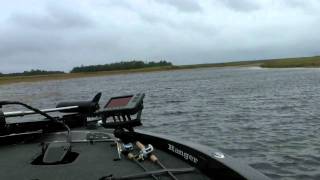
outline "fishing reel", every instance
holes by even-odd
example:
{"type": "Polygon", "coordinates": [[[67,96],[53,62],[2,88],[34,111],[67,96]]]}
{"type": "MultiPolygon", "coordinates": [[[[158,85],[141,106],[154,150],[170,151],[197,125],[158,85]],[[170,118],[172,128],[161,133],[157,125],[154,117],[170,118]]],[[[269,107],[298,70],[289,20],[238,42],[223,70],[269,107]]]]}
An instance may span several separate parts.
{"type": "Polygon", "coordinates": [[[147,145],[147,146],[140,150],[140,151],[137,157],[135,158],[138,160],[142,160],[143,162],[143,160],[148,158],[153,151],[154,149],[152,145],[150,144],[147,145]]]}
{"type": "Polygon", "coordinates": [[[139,161],[145,161],[143,160],[148,159],[154,150],[153,146],[150,144],[149,144],[143,148],[138,151],[138,152],[134,150],[132,142],[127,144],[123,144],[122,147],[122,152],[123,154],[127,154],[129,157],[130,158],[139,161]]]}
{"type": "Polygon", "coordinates": [[[123,151],[124,152],[129,152],[133,150],[133,145],[131,142],[126,144],[124,143],[122,144],[123,148],[122,147],[123,151]]]}

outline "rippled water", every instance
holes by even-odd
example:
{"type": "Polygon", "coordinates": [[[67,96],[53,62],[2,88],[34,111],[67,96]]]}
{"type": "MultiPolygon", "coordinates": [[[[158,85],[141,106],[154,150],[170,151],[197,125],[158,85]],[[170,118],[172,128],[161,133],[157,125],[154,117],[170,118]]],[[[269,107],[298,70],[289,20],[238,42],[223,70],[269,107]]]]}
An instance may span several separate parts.
{"type": "MultiPolygon", "coordinates": [[[[28,83],[0,86],[0,99],[20,100],[40,108],[54,107],[58,101],[91,99],[96,92],[103,91],[103,102],[112,96],[141,92],[146,92],[143,129],[154,132],[164,133],[209,146],[222,151],[236,158],[249,164],[274,179],[320,179],[320,123],[319,119],[320,99],[320,69],[260,69],[238,68],[236,69],[204,69],[122,75],[32,83],[28,83]]],[[[13,106],[4,110],[13,110],[13,106]]]]}

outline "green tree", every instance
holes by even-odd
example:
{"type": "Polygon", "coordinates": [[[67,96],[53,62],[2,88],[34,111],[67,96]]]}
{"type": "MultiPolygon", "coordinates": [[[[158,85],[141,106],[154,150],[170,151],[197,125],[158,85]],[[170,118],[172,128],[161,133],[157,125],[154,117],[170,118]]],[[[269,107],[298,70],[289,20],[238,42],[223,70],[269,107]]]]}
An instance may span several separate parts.
{"type": "Polygon", "coordinates": [[[154,62],[152,61],[148,63],[146,63],[142,61],[132,60],[134,61],[123,61],[115,63],[100,65],[94,65],[84,66],[82,65],[78,67],[74,67],[71,71],[71,73],[84,72],[89,72],[104,71],[121,70],[136,69],[148,67],[167,66],[172,66],[172,63],[170,62],[164,61],[154,62]]]}

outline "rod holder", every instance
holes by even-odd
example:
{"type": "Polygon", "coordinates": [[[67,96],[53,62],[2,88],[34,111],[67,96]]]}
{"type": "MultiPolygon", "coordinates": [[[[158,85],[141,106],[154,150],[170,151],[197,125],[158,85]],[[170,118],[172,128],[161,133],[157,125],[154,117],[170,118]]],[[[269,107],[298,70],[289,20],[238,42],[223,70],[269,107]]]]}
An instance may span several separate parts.
{"type": "Polygon", "coordinates": [[[1,131],[5,129],[6,127],[6,122],[4,113],[0,110],[0,134],[1,132],[1,131]]]}

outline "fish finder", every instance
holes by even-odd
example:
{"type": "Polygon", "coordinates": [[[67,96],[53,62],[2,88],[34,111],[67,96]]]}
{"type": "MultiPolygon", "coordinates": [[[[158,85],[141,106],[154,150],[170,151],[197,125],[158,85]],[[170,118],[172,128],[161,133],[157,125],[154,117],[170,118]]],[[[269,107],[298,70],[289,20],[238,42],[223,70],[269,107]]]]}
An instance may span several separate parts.
{"type": "Polygon", "coordinates": [[[142,106],[143,104],[143,99],[145,95],[142,93],[143,94],[128,95],[126,96],[112,97],[107,103],[104,107],[105,108],[105,112],[110,115],[125,115],[129,114],[131,115],[136,114],[139,110],[143,108],[142,106]]]}
{"type": "Polygon", "coordinates": [[[108,101],[104,107],[102,115],[102,120],[103,124],[102,125],[106,128],[118,129],[125,128],[131,131],[133,131],[133,127],[142,125],[141,122],[141,115],[143,107],[143,101],[145,94],[143,93],[138,93],[140,94],[113,97],[108,101]]]}

